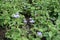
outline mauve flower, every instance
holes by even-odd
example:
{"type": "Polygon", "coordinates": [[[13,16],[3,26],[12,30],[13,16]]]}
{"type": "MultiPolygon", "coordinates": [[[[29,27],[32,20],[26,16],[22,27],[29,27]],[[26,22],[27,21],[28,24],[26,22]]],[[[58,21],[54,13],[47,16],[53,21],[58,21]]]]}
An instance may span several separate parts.
{"type": "Polygon", "coordinates": [[[32,18],[29,18],[29,20],[32,20],[32,18]]]}
{"type": "Polygon", "coordinates": [[[37,32],[38,37],[39,36],[42,36],[42,32],[37,32]]]}
{"type": "Polygon", "coordinates": [[[20,16],[18,12],[16,14],[12,14],[12,17],[17,18],[21,17],[20,16]]]}
{"type": "Polygon", "coordinates": [[[27,20],[25,19],[24,18],[24,23],[28,24],[27,23],[27,20]]]}
{"type": "Polygon", "coordinates": [[[28,21],[31,23],[32,23],[36,22],[33,20],[28,21]]]}
{"type": "Polygon", "coordinates": [[[33,23],[36,22],[31,18],[29,18],[30,21],[28,22],[33,23]]]}

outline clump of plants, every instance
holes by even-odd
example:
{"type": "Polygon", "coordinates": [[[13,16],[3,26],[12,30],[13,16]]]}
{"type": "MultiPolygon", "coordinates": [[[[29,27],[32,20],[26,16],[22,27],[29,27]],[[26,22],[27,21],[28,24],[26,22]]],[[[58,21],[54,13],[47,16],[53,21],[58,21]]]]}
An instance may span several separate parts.
{"type": "Polygon", "coordinates": [[[5,37],[3,37],[4,39],[5,40],[5,39],[8,40],[6,39],[11,40],[60,40],[59,36],[60,38],[60,4],[59,6],[60,2],[59,0],[0,0],[0,27],[3,31],[4,28],[6,30],[5,35],[5,37]]]}

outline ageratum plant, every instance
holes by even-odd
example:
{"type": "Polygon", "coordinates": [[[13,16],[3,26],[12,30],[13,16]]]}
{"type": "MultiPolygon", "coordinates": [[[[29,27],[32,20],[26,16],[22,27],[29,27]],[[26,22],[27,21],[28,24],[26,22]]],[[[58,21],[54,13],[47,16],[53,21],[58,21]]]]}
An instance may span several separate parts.
{"type": "Polygon", "coordinates": [[[60,5],[60,0],[0,0],[0,27],[1,29],[5,28],[6,29],[5,38],[7,38],[9,40],[60,40],[59,36],[60,38],[60,7],[59,3],[60,5]]]}

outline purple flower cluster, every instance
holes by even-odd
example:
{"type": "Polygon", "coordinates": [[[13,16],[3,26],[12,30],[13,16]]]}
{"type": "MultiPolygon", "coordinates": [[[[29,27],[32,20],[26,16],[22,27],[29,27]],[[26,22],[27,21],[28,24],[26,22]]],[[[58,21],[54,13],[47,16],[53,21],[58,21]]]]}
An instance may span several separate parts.
{"type": "Polygon", "coordinates": [[[17,18],[21,17],[20,16],[18,12],[16,14],[12,14],[12,17],[17,18]]]}
{"type": "Polygon", "coordinates": [[[38,37],[39,36],[42,36],[42,32],[37,32],[38,37]]]}
{"type": "Polygon", "coordinates": [[[31,18],[29,18],[30,22],[29,20],[30,23],[35,23],[35,21],[31,18]]]}
{"type": "MultiPolygon", "coordinates": [[[[32,24],[35,22],[32,18],[29,18],[29,22],[32,24]]],[[[27,21],[28,20],[24,19],[24,23],[27,23],[27,21]]]]}

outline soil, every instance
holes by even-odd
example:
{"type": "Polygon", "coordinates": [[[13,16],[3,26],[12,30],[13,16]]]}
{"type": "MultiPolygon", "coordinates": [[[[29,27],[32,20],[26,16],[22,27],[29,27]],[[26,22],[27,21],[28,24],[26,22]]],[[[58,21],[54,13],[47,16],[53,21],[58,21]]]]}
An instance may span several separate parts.
{"type": "Polygon", "coordinates": [[[4,40],[3,39],[5,36],[6,29],[4,29],[0,28],[0,40],[4,40]]]}

